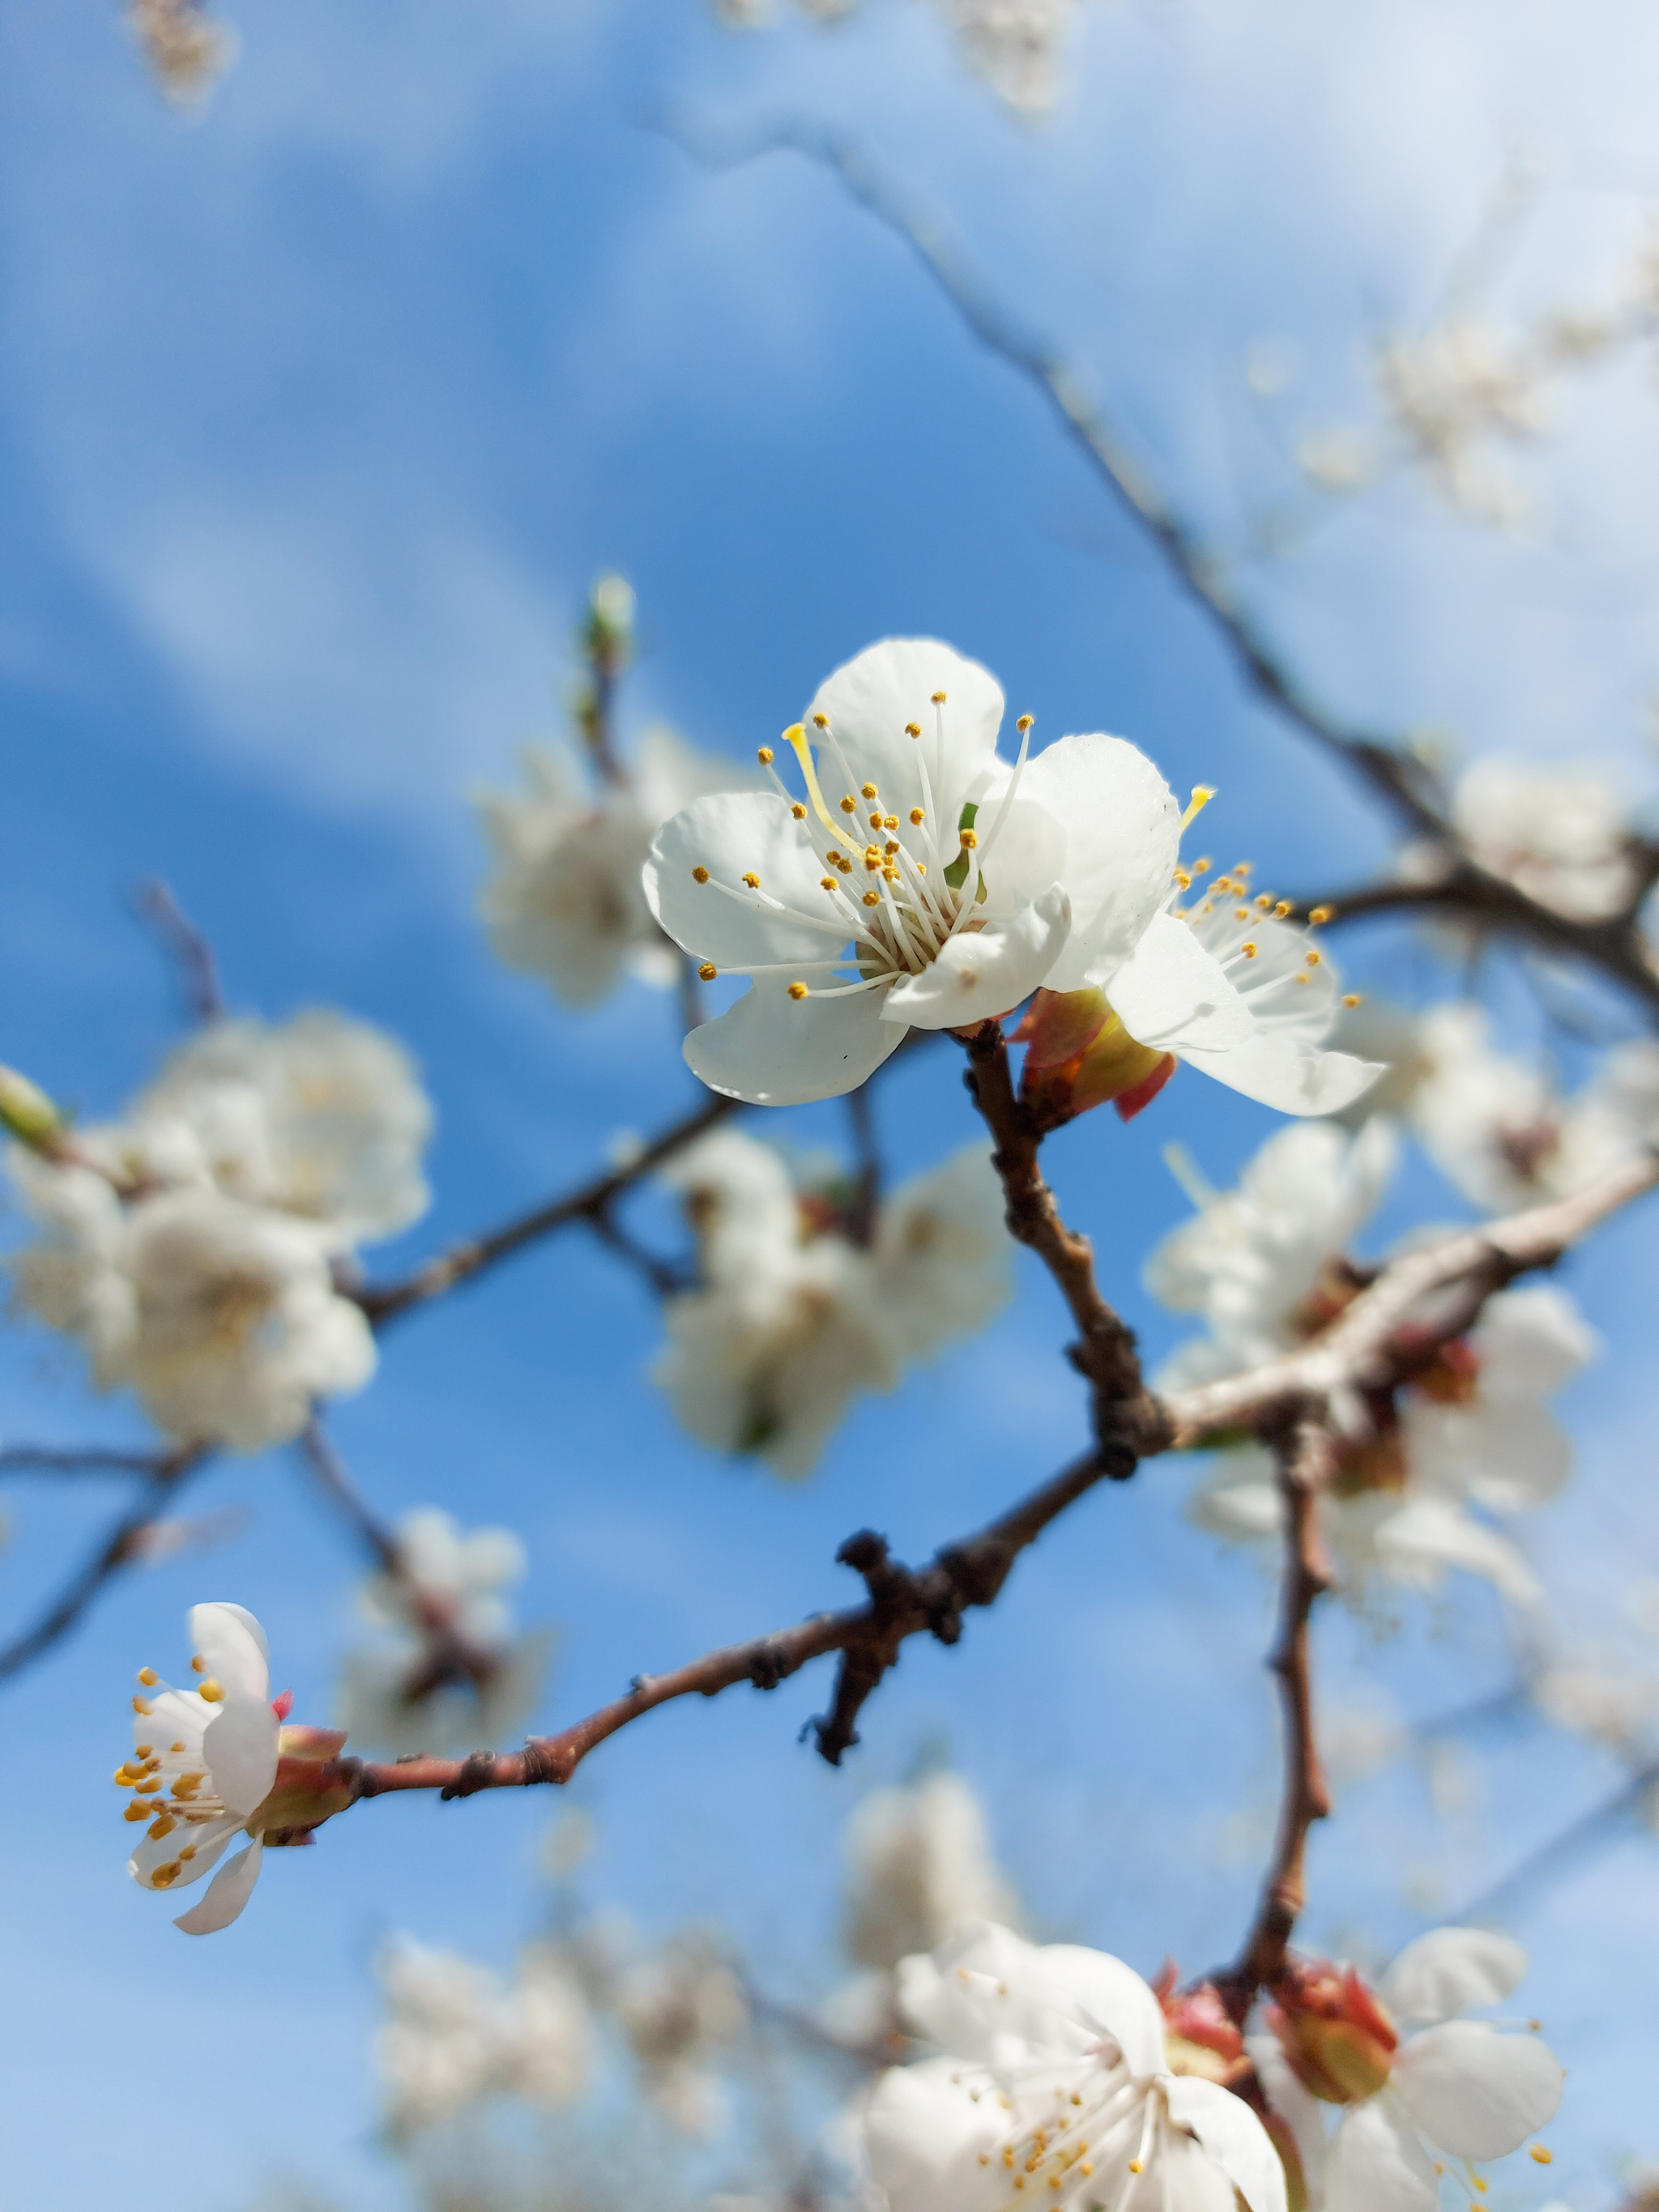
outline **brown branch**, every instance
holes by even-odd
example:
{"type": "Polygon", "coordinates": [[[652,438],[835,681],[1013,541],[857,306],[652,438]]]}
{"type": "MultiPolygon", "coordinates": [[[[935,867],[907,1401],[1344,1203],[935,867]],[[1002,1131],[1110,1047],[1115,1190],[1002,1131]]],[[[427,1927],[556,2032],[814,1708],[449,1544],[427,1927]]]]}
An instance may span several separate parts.
{"type": "Polygon", "coordinates": [[[44,1473],[63,1474],[156,1474],[167,1463],[170,1454],[102,1447],[54,1447],[24,1443],[0,1448],[0,1475],[15,1473],[44,1473]]]}
{"type": "Polygon", "coordinates": [[[1003,1184],[1009,1232],[1041,1258],[1064,1297],[1079,1337],[1066,1355],[1091,1386],[1094,1434],[1106,1471],[1117,1480],[1131,1475],[1139,1457],[1166,1447],[1170,1437],[1159,1408],[1143,1384],[1133,1334],[1102,1297],[1095,1279],[1091,1246],[1087,1238],[1066,1228],[1037,1162],[1043,1134],[1035,1116],[1014,1092],[1006,1038],[999,1021],[983,1024],[968,1041],[967,1085],[994,1139],[993,1164],[1003,1184]]]}
{"type": "Polygon", "coordinates": [[[1284,1732],[1282,1804],[1273,1853],[1257,1913],[1234,1968],[1215,1980],[1233,2018],[1242,2027],[1259,1988],[1272,1985],[1284,1968],[1288,1943],[1304,1905],[1304,1851],[1311,1826],[1329,1815],[1330,1799],[1316,1744],[1312,1711],[1310,1625],[1314,1607],[1333,1583],[1319,1529],[1318,1499],[1332,1477],[1334,1455],[1331,1432],[1322,1417],[1308,1411],[1287,1423],[1274,1440],[1279,1491],[1283,1504],[1285,1557],[1279,1632],[1268,1662],[1279,1684],[1284,1732]]]}
{"type": "Polygon", "coordinates": [[[29,1628],[0,1650],[0,1681],[14,1676],[64,1637],[77,1623],[105,1583],[127,1565],[139,1547],[140,1537],[160,1510],[211,1455],[205,1446],[183,1446],[156,1463],[136,1504],[117,1520],[110,1532],[70,1579],[45,1613],[29,1628]]]}
{"type": "Polygon", "coordinates": [[[628,1163],[475,1238],[465,1240],[398,1282],[347,1290],[377,1329],[406,1312],[450,1291],[537,1240],[578,1221],[597,1225],[622,1193],[739,1108],[740,1101],[711,1094],[696,1108],[662,1132],[628,1163]]]}
{"type": "Polygon", "coordinates": [[[155,878],[140,884],[133,900],[140,917],[151,924],[177,965],[193,1020],[205,1025],[223,1019],[226,1012],[216,957],[210,941],[188,918],[166,881],[155,878]]]}

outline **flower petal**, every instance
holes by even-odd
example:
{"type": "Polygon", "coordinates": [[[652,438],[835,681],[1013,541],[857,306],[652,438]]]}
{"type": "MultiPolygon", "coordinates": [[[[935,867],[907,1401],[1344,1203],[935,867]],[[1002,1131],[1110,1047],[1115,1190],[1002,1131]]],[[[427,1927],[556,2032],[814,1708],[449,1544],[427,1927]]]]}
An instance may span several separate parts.
{"type": "Polygon", "coordinates": [[[1127,1030],[1139,1043],[1185,1054],[1190,1047],[1223,1051],[1253,1038],[1256,1028],[1242,997],[1188,925],[1162,912],[1154,915],[1133,951],[1109,980],[1108,996],[1127,1030]]]}
{"type": "Polygon", "coordinates": [[[1066,830],[1067,841],[1062,878],[1073,903],[1073,933],[1050,988],[1063,991],[1105,983],[1138,945],[1170,889],[1179,844],[1181,809],[1153,763],[1124,739],[1099,733],[1065,736],[1027,763],[1019,794],[1041,805],[1066,830]]]}
{"type": "Polygon", "coordinates": [[[789,999],[786,977],[763,976],[719,1018],[692,1030],[684,1041],[684,1055],[695,1073],[713,1090],[753,1103],[786,1106],[840,1095],[857,1088],[902,1042],[906,1027],[883,1020],[884,990],[877,989],[844,998],[789,999]]]}
{"type": "Polygon", "coordinates": [[[1538,1403],[1484,1402],[1484,1375],[1481,1398],[1466,1407],[1408,1402],[1404,1416],[1406,1453],[1414,1481],[1447,1496],[1471,1495],[1481,1504],[1499,1511],[1514,1512],[1540,1505],[1559,1494],[1572,1474],[1572,1443],[1554,1417],[1538,1403]]]}
{"type": "Polygon", "coordinates": [[[1399,2018],[1411,2022],[1439,2023],[1462,2011],[1496,2004],[1510,1995],[1523,1977],[1528,1964],[1526,1949],[1512,1938],[1491,1930],[1450,1927],[1432,1930],[1411,1942],[1399,1954],[1382,1981],[1378,1992],[1389,2010],[1399,2018]]]}
{"type": "Polygon", "coordinates": [[[175,1920],[174,1925],[188,1935],[198,1936],[216,1931],[235,1920],[245,1908],[258,1878],[263,1857],[264,1844],[258,1840],[218,1871],[202,1901],[175,1920]]]}
{"type": "Polygon", "coordinates": [[[1412,2130],[1382,2098],[1348,2109],[1334,2135],[1328,2164],[1323,2212],[1437,2212],[1441,2197],[1434,2166],[1412,2130]]]}
{"type": "Polygon", "coordinates": [[[155,1888],[153,1878],[157,1868],[179,1862],[181,1872],[167,1887],[184,1887],[202,1878],[216,1863],[232,1838],[241,1832],[241,1822],[233,1816],[211,1824],[191,1826],[180,1822],[170,1835],[156,1841],[145,1835],[130,1857],[128,1871],[142,1887],[155,1888]],[[181,1850],[193,1846],[194,1856],[189,1861],[181,1861],[181,1850]]]}
{"type": "Polygon", "coordinates": [[[1284,2166],[1260,2119],[1242,2100],[1218,2084],[1198,2077],[1177,2076],[1167,2079],[1162,2086],[1171,2118],[1194,2135],[1206,2155],[1220,2167],[1250,2212],[1285,2212],[1286,2195],[1284,2166]]]}
{"type": "MultiPolygon", "coordinates": [[[[757,874],[763,893],[807,918],[838,921],[836,902],[823,889],[823,860],[781,795],[769,792],[713,795],[699,799],[664,824],[653,843],[642,875],[646,897],[659,925],[686,952],[719,965],[744,967],[776,960],[834,957],[837,935],[726,896],[713,883],[699,883],[693,867],[705,867],[714,880],[751,896],[741,878],[748,872],[757,874]]],[[[841,944],[851,939],[851,927],[841,933],[841,944]]]]}
{"type": "Polygon", "coordinates": [[[1178,1055],[1200,1072],[1248,1097],[1281,1111],[1302,1115],[1325,1115],[1352,1103],[1383,1073],[1382,1064],[1364,1061],[1341,1053],[1310,1048],[1282,1035],[1263,1032],[1223,1051],[1180,1047],[1178,1055]]]}
{"type": "Polygon", "coordinates": [[[1510,1601],[1523,1607],[1536,1603],[1541,1592],[1535,1574],[1518,1548],[1505,1537],[1474,1519],[1454,1503],[1440,1497],[1413,1498],[1377,1524],[1373,1540],[1379,1564],[1401,1579],[1424,1588],[1435,1588],[1448,1568],[1457,1567],[1490,1580],[1510,1601]]]}
{"type": "Polygon", "coordinates": [[[811,717],[825,714],[834,739],[854,778],[876,783],[890,811],[904,812],[922,800],[920,759],[925,750],[935,820],[953,833],[963,800],[977,797],[994,769],[996,738],[1004,710],[1004,692],[988,671],[936,639],[896,638],[879,641],[837,670],[820,686],[809,711],[807,731],[823,763],[820,775],[832,806],[838,794],[828,787],[839,769],[811,717]],[[933,694],[944,691],[944,775],[941,780],[933,694]],[[910,723],[921,725],[922,737],[914,740],[906,731],[910,723]]]}
{"type": "Polygon", "coordinates": [[[918,975],[904,978],[889,992],[879,1018],[884,1023],[935,1029],[963,1027],[1007,1012],[1041,984],[1065,942],[1070,926],[1070,908],[1064,887],[1056,883],[1013,916],[988,921],[981,929],[964,928],[947,942],[937,958],[918,975]]]}
{"type": "Polygon", "coordinates": [[[1506,2155],[1553,2117],[1559,2106],[1565,2075],[1553,2054],[1540,2039],[1526,2033],[1501,2033],[1483,2021],[1450,2021],[1427,2029],[1407,2043],[1396,2057],[1392,2085],[1411,2117],[1437,2146],[1455,2156],[1484,2160],[1506,2155]]]}
{"type": "Polygon", "coordinates": [[[994,2212],[1006,2197],[1006,2182],[1000,2160],[984,2166],[980,2160],[1000,2148],[1001,2112],[993,2098],[972,2102],[967,2087],[951,2077],[960,2073],[959,2061],[949,2057],[887,2070],[876,2084],[866,2110],[865,2137],[871,2172],[894,2212],[994,2212]]]}
{"type": "Polygon", "coordinates": [[[193,1606],[188,1619],[194,1652],[205,1662],[204,1675],[219,1680],[226,1690],[261,1700],[270,1698],[268,1648],[262,1626],[246,1608],[222,1601],[193,1606]]]}
{"type": "Polygon", "coordinates": [[[203,1753],[210,1770],[212,1790],[229,1810],[245,1816],[254,1811],[271,1789],[276,1773],[281,1723],[270,1703],[228,1693],[203,1735],[203,1753]]]}
{"type": "Polygon", "coordinates": [[[1568,1296],[1551,1285],[1533,1285],[1500,1293],[1488,1302],[1471,1339],[1481,1358],[1481,1396],[1532,1403],[1559,1389],[1595,1356],[1600,1342],[1568,1296]]]}

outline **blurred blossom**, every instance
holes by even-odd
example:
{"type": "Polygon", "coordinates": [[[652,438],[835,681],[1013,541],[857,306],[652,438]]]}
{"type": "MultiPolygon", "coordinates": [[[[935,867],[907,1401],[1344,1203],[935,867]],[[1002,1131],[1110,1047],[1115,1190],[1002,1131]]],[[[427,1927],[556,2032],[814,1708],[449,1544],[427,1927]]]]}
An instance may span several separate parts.
{"type": "Polygon", "coordinates": [[[993,1858],[984,1809],[971,1786],[958,1774],[941,1770],[915,1784],[878,1790],[868,1796],[848,1820],[845,1843],[851,1875],[845,1902],[845,1947],[850,1957],[863,1966],[891,1971],[906,1955],[935,1949],[969,1920],[995,1919],[1007,1925],[1019,1917],[1016,1893],[993,1858]]]}
{"type": "Polygon", "coordinates": [[[1373,446],[1360,434],[1346,428],[1338,427],[1307,434],[1297,442],[1297,460],[1304,476],[1322,489],[1334,492],[1348,492],[1358,489],[1376,474],[1380,459],[1373,446]]]}
{"type": "Polygon", "coordinates": [[[1382,342],[1374,368],[1390,428],[1407,452],[1427,471],[1448,501],[1473,518],[1506,528],[1517,528],[1530,517],[1530,503],[1519,486],[1496,467],[1486,447],[1493,440],[1534,440],[1542,435],[1547,418],[1540,370],[1523,347],[1471,317],[1457,317],[1417,335],[1396,334],[1382,342]]]}
{"type": "Polygon", "coordinates": [[[1612,774],[1589,767],[1539,765],[1495,754],[1475,761],[1459,778],[1453,798],[1452,823],[1478,864],[1556,913],[1573,920],[1595,921],[1627,911],[1637,893],[1638,880],[1629,815],[1612,774]]]}
{"type": "Polygon", "coordinates": [[[1532,1683],[1532,1698],[1542,1712],[1562,1727],[1598,1741],[1624,1758],[1638,1764],[1650,1763],[1659,1752],[1659,1676],[1630,1666],[1611,1652],[1584,1651],[1555,1659],[1541,1669],[1532,1683]]]}
{"type": "Polygon", "coordinates": [[[159,1518],[145,1523],[130,1540],[125,1557],[133,1565],[153,1568],[183,1556],[222,1547],[233,1540],[246,1528],[252,1516],[248,1508],[231,1505],[198,1516],[159,1518]]]}
{"type": "Polygon", "coordinates": [[[1399,1759],[1410,1745],[1412,1733],[1391,1701],[1375,1692],[1364,1701],[1331,1702],[1322,1705],[1319,1718],[1320,1750],[1329,1782],[1339,1790],[1361,1780],[1399,1759]]]}
{"type": "MultiPolygon", "coordinates": [[[[1062,87],[1065,50],[1079,0],[935,0],[965,62],[1013,112],[1027,120],[1037,120],[1054,105],[1062,87]]],[[[773,22],[778,11],[775,0],[714,0],[720,18],[734,29],[755,30],[773,22]]],[[[859,0],[795,0],[796,12],[823,22],[836,21],[853,12],[859,0]]]]}
{"type": "Polygon", "coordinates": [[[673,2124],[690,2135],[711,2133],[726,2117],[724,2091],[713,2066],[719,2053],[744,2033],[749,2013],[742,1988],[714,1940],[693,1932],[678,1936],[622,1971],[612,1990],[616,2013],[640,2068],[644,2092],[673,2124]]]}
{"type": "Polygon", "coordinates": [[[1279,2154],[1255,2112],[1208,2074],[1212,2053],[1179,2034],[1166,2039],[1166,2020],[1156,1993],[1119,1960],[1073,1945],[1030,1946],[1005,1929],[981,1923],[929,1957],[908,1958],[899,1970],[902,2013],[937,2054],[882,2075],[863,2108],[868,2167],[892,2212],[993,2212],[1010,2202],[1010,2174],[1042,2188],[1042,2202],[1068,2212],[1118,2212],[1135,2198],[1173,2208],[1243,2205],[1248,2212],[1286,2212],[1285,2181],[1279,2154]],[[1192,2051],[1203,2070],[1177,2071],[1175,2061],[1192,2051]]]}
{"type": "MultiPolygon", "coordinates": [[[[1593,1355],[1596,1342],[1563,1292],[1538,1285],[1493,1296],[1474,1328],[1436,1349],[1431,1310],[1407,1319],[1401,1335],[1421,1330],[1423,1352],[1409,1380],[1392,1391],[1347,1391],[1333,1407],[1339,1422],[1335,1478],[1318,1502],[1322,1527],[1350,1596],[1358,1601],[1373,1576],[1431,1589],[1453,1567],[1485,1576],[1517,1604],[1537,1601],[1537,1578],[1520,1552],[1481,1516],[1535,1508],[1557,1494],[1571,1473],[1571,1443],[1542,1403],[1593,1355]]],[[[1352,1138],[1326,1123],[1282,1129],[1261,1148],[1231,1194],[1197,1190],[1196,1219],[1166,1239],[1148,1261],[1147,1286],[1168,1306],[1203,1315],[1210,1333],[1179,1348],[1157,1381],[1167,1391],[1242,1372],[1306,1341],[1344,1310],[1366,1279],[1341,1249],[1378,1200],[1395,1154],[1389,1125],[1375,1121],[1352,1138]]],[[[1284,1511],[1272,1455],[1250,1443],[1218,1454],[1190,1504],[1200,1523],[1232,1539],[1278,1541],[1284,1511]]]]}
{"type": "Polygon", "coordinates": [[[237,42],[232,31],[212,21],[194,0],[128,0],[127,21],[143,49],[148,62],[167,96],[185,106],[202,102],[236,57],[237,42]]]}
{"type": "Polygon", "coordinates": [[[641,871],[658,826],[701,794],[750,787],[756,774],[726,757],[700,753],[665,726],[645,732],[621,782],[601,781],[567,746],[526,746],[520,757],[525,788],[518,793],[483,792],[476,801],[493,854],[493,868],[479,892],[479,908],[496,954],[507,966],[538,975],[562,1003],[578,1008],[598,1005],[629,974],[665,988],[676,981],[680,962],[653,922],[641,885],[641,871]]]}
{"type": "Polygon", "coordinates": [[[399,1753],[418,1751],[438,1753],[501,1744],[520,1733],[536,1709],[544,1689],[552,1638],[545,1632],[515,1634],[505,1591],[523,1579],[526,1564],[523,1544],[510,1529],[484,1528],[465,1534],[448,1513],[429,1507],[410,1514],[398,1532],[398,1570],[375,1572],[360,1587],[359,1603],[370,1621],[387,1632],[386,1641],[349,1654],[343,1664],[337,1699],[338,1718],[356,1744],[399,1753]]]}
{"type": "Polygon", "coordinates": [[[973,1146],[896,1190],[879,1206],[867,1248],[852,1235],[850,1186],[799,1188],[780,1152],[732,1129],[705,1137],[665,1170],[662,1180],[682,1193],[698,1240],[702,1285],[666,1301],[664,1316],[670,1341],[653,1370],[688,1431],[718,1449],[756,1453],[787,1480],[809,1474],[856,1395],[894,1389],[904,1365],[983,1327],[1012,1294],[1012,1251],[1002,1224],[1003,1201],[986,1147],[973,1146]]]}
{"type": "Polygon", "coordinates": [[[508,2094],[543,2107],[563,2106],[579,2097],[587,2084],[595,2055],[592,2024],[582,1992],[550,1946],[527,1950],[511,1984],[474,1963],[403,1936],[386,1947],[376,1965],[387,2009],[375,2044],[385,2126],[394,2142],[447,2123],[487,2097],[508,2094]]]}

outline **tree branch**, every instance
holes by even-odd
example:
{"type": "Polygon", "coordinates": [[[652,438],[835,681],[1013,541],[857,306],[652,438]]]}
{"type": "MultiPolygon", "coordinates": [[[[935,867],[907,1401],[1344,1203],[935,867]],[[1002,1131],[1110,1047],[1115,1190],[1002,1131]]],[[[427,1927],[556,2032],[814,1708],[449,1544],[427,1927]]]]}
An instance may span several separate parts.
{"type": "Polygon", "coordinates": [[[152,926],[178,968],[191,1018],[204,1025],[223,1019],[226,1012],[216,957],[210,941],[184,912],[170,887],[159,878],[141,883],[133,900],[139,916],[152,926]]]}
{"type": "Polygon", "coordinates": [[[100,1447],[63,1447],[17,1444],[0,1448],[0,1474],[16,1473],[84,1474],[156,1474],[168,1462],[169,1454],[100,1447]]]}

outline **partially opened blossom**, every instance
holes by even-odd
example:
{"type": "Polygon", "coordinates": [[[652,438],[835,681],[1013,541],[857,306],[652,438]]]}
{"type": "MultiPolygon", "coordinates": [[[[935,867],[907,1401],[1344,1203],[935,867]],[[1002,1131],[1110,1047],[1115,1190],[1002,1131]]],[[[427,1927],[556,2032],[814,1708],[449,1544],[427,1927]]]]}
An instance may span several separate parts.
{"type": "MultiPolygon", "coordinates": [[[[822,684],[804,721],[785,732],[801,788],[700,799],[665,824],[653,844],[644,888],[660,925],[704,969],[749,977],[751,986],[726,1012],[686,1038],[686,1060],[709,1087],[760,1104],[793,1104],[855,1089],[896,1049],[908,1028],[964,1030],[1008,1012],[1035,991],[1109,994],[1106,1012],[1155,1064],[1175,1054],[1249,1094],[1303,1113],[1344,1103],[1376,1072],[1315,1053],[1313,1012],[1328,1027],[1319,957],[1303,954],[1301,933],[1236,928],[1228,899],[1171,913],[1182,813],[1159,773],[1132,744],[1102,733],[1068,737],[1029,757],[1029,718],[1012,766],[995,752],[1004,695],[988,671],[933,640],[887,640],[860,654],[822,684]]],[[[773,748],[761,748],[762,763],[777,777],[773,748]]]]}
{"type": "Polygon", "coordinates": [[[1372,1995],[1355,1972],[1320,1961],[1294,1961],[1267,2015],[1287,2067],[1305,2092],[1322,2107],[1340,2106],[1343,2115],[1327,2148],[1318,2138],[1317,2113],[1304,2102],[1296,2107],[1297,2139],[1323,2171],[1323,2212],[1434,2212],[1440,2203],[1438,2176],[1447,2160],[1486,2161],[1511,2154],[1555,2117],[1562,2094],[1563,2069],[1535,2032],[1461,2015],[1494,2006],[1512,1993],[1526,1972],[1526,1951],[1510,1938],[1486,1930],[1451,1928],[1433,1931],[1406,1947],[1372,1995]]]}
{"type": "Polygon", "coordinates": [[[1155,1994],[1129,1967],[1110,1956],[1071,1945],[1033,1946],[993,1923],[963,1931],[930,1958],[911,1958],[900,1968],[902,2010],[938,2055],[882,2075],[866,2106],[863,2134],[870,2169],[893,2212],[1010,2212],[1024,2200],[1085,2212],[1118,2212],[1139,2203],[1186,2212],[1284,2212],[1286,2190],[1279,2158],[1255,2112],[1216,2081],[1172,2070],[1164,2015],[1155,1994]]]}
{"type": "Polygon", "coordinates": [[[509,1741],[531,1719],[544,1686],[552,1638],[544,1632],[515,1633],[507,1591],[524,1578],[526,1563],[523,1544],[513,1530],[494,1527],[464,1533],[450,1514],[427,1507],[408,1515],[397,1533],[398,1570],[381,1570],[367,1579],[358,1594],[361,1609],[384,1634],[382,1640],[349,1653],[343,1663],[337,1702],[337,1718],[354,1741],[366,1749],[439,1753],[509,1741]]]}
{"type": "Polygon", "coordinates": [[[189,1887],[214,1868],[233,1839],[246,1834],[248,1844],[217,1871],[204,1899],[174,1923],[189,1935],[215,1932],[240,1916],[258,1879],[266,1837],[301,1839],[351,1799],[335,1763],[345,1737],[337,1731],[283,1726],[289,1699],[270,1700],[266,1641],[258,1620],[239,1605],[216,1601],[194,1607],[189,1615],[196,1682],[188,1689],[174,1689],[145,1667],[133,1705],[135,1750],[115,1775],[117,1784],[132,1793],[124,1811],[126,1821],[149,1824],[130,1861],[130,1873],[143,1887],[164,1891],[189,1887]]]}

